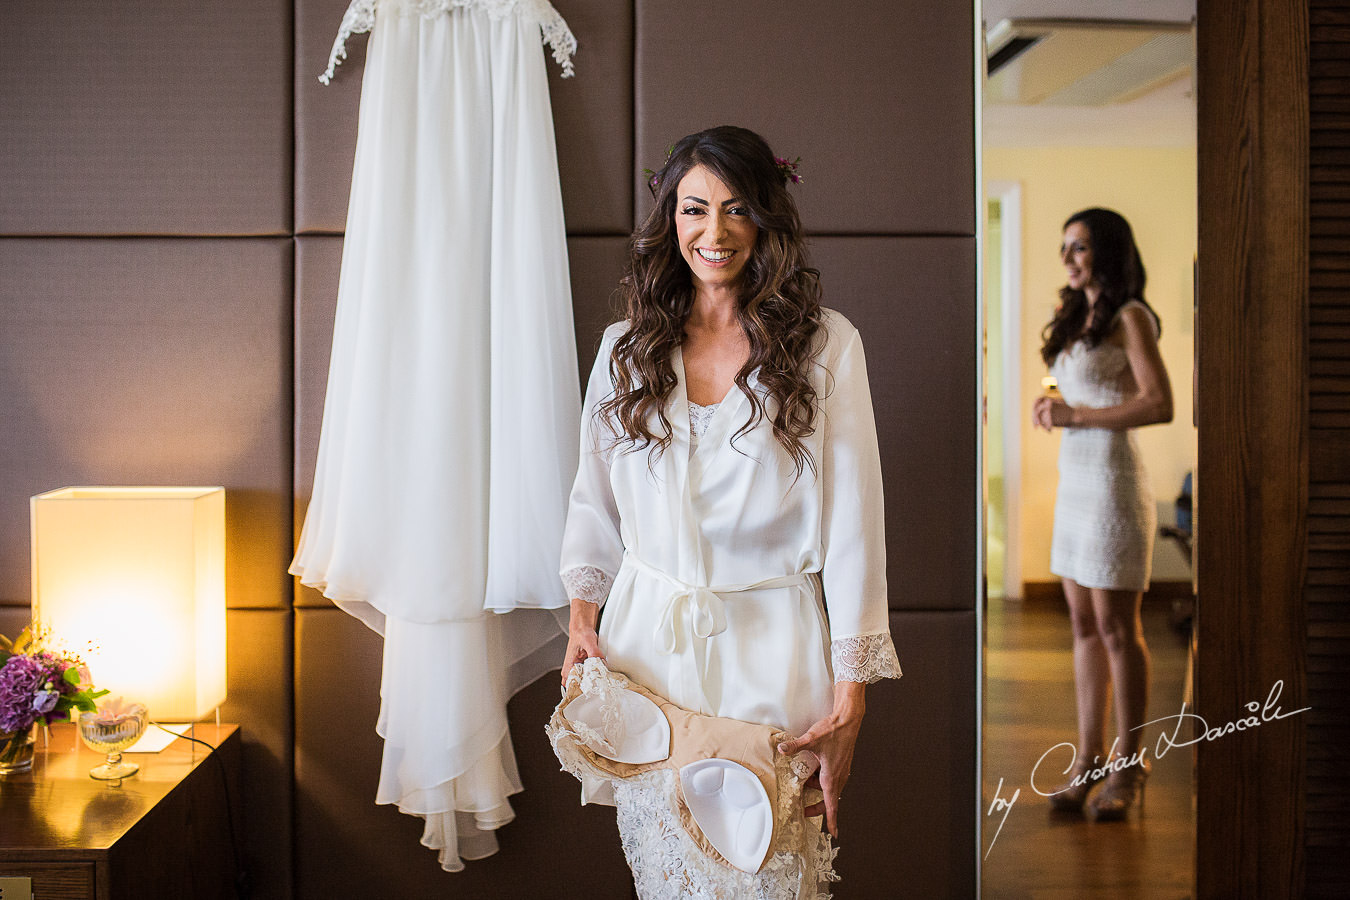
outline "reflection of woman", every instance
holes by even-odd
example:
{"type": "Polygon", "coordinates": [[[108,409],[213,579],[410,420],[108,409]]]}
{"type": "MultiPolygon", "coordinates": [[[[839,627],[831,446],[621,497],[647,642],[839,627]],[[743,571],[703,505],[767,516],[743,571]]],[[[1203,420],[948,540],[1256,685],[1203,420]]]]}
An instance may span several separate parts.
{"type": "MultiPolygon", "coordinates": [[[[1065,224],[1061,254],[1069,282],[1060,292],[1062,302],[1044,332],[1043,357],[1056,379],[1063,399],[1042,396],[1033,405],[1032,424],[1045,429],[1064,428],[1059,461],[1060,478],[1055,511],[1051,572],[1062,577],[1072,622],[1079,736],[1073,778],[1050,799],[1056,809],[1081,810],[1106,761],[1105,733],[1108,690],[1114,685],[1117,738],[1112,754],[1123,761],[1138,752],[1147,705],[1150,661],[1140,622],[1141,593],[1148,587],[1156,513],[1146,473],[1130,428],[1171,421],[1172,403],[1169,381],[1158,349],[1159,319],[1143,299],[1145,272],[1128,222],[1115,211],[1090,208],[1071,217],[1065,224]]],[[[1113,770],[1088,805],[1098,819],[1120,819],[1134,802],[1149,770],[1143,761],[1113,770]]]]}
{"type": "Polygon", "coordinates": [[[837,809],[863,714],[865,683],[900,674],[888,627],[879,453],[859,332],[843,316],[820,306],[817,272],[807,266],[801,226],[786,183],[792,172],[757,134],[737,127],[718,127],[683,138],[651,182],[657,206],[632,238],[630,264],[620,287],[627,315],[606,331],[590,379],[583,412],[582,457],[570,504],[561,563],[572,604],[570,640],[562,673],[585,657],[605,657],[608,665],[689,710],[782,728],[800,737],[781,746],[786,754],[809,748],[819,756],[823,802],[807,809],[837,835],[837,809]]]}

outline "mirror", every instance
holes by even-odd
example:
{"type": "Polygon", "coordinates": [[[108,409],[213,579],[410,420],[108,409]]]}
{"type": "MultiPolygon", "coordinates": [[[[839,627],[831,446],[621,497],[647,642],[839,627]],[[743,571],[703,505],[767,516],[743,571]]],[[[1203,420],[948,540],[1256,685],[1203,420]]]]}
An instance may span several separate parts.
{"type": "MultiPolygon", "coordinates": [[[[1182,713],[1191,688],[1193,583],[1190,561],[1189,480],[1195,464],[1193,283],[1196,242],[1196,135],[1192,80],[1194,0],[1114,4],[1111,16],[1145,15],[1167,21],[1094,23],[1101,10],[1081,0],[1050,2],[987,1],[983,4],[988,72],[982,113],[983,239],[985,586],[981,846],[983,896],[1130,898],[1191,895],[1194,877],[1193,759],[1189,748],[1156,755],[1156,736],[1182,713]],[[1052,317],[1069,274],[1060,257],[1063,224],[1073,214],[1093,206],[1117,210],[1129,220],[1148,277],[1144,295],[1161,320],[1160,354],[1171,382],[1172,421],[1133,429],[1156,512],[1149,587],[1139,613],[1151,663],[1148,700],[1141,747],[1153,770],[1122,821],[1095,820],[1090,799],[1084,812],[1053,810],[1048,794],[1065,782],[1079,740],[1073,628],[1060,579],[1049,571],[1063,429],[1033,430],[1031,405],[1051,388],[1041,356],[1042,330],[1052,317]]],[[[1118,736],[1113,709],[1106,717],[1106,747],[1118,736]]],[[[1078,671],[1094,665],[1084,653],[1078,671]]]]}

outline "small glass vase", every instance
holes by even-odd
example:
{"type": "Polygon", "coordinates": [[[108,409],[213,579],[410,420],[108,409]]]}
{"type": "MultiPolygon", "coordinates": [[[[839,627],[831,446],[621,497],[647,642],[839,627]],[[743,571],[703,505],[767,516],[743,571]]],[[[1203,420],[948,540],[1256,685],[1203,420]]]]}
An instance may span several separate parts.
{"type": "Polygon", "coordinates": [[[110,715],[106,712],[84,712],[79,716],[78,729],[82,740],[90,749],[106,754],[105,763],[90,769],[90,777],[99,780],[118,780],[139,772],[139,764],[123,761],[121,752],[136,742],[144,732],[148,722],[147,708],[141,704],[134,704],[115,715],[110,715]]]}
{"type": "Polygon", "coordinates": [[[0,733],[0,775],[14,774],[29,771],[33,763],[35,743],[35,725],[31,724],[20,731],[9,733],[0,733]]]}

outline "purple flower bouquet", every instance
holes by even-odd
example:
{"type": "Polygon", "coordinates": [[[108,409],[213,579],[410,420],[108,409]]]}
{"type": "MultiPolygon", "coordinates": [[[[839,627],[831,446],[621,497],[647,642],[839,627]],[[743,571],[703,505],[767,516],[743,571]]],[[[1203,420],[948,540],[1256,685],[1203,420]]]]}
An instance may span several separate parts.
{"type": "Polygon", "coordinates": [[[73,710],[94,711],[96,707],[94,700],[109,692],[95,690],[89,679],[88,670],[77,657],[50,651],[43,647],[44,633],[39,629],[36,636],[27,628],[17,639],[11,642],[0,635],[0,768],[27,768],[20,764],[19,754],[31,745],[31,729],[40,721],[44,724],[70,719],[73,710]]]}

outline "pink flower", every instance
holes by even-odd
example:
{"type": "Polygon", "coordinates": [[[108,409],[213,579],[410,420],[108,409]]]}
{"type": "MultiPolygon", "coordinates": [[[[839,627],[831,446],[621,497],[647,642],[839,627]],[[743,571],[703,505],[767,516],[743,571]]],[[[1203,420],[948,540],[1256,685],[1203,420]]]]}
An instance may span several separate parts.
{"type": "Polygon", "coordinates": [[[797,173],[800,161],[800,156],[795,160],[790,161],[785,158],[775,156],[774,161],[776,166],[785,180],[794,184],[798,184],[802,183],[804,179],[797,173]]]}
{"type": "Polygon", "coordinates": [[[95,718],[100,724],[109,725],[117,725],[123,720],[138,713],[139,709],[143,709],[142,704],[128,703],[120,696],[104,702],[98,708],[95,718]]]}

